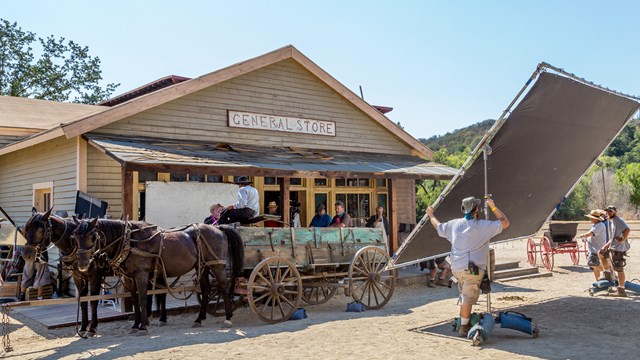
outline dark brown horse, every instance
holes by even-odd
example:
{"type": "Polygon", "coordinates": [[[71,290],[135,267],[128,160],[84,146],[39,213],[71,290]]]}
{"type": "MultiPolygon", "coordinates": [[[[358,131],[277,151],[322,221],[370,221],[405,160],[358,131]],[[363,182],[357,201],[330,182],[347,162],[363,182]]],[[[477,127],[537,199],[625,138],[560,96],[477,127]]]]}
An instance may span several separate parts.
{"type": "Polygon", "coordinates": [[[90,271],[92,263],[101,259],[106,260],[116,273],[120,275],[127,290],[131,292],[135,315],[132,332],[147,331],[148,322],[146,304],[146,296],[150,273],[159,272],[163,278],[182,276],[195,268],[201,289],[202,303],[198,317],[193,326],[199,326],[206,317],[206,309],[211,286],[207,271],[212,271],[216,278],[219,292],[223,296],[226,316],[225,326],[231,326],[232,308],[230,295],[232,290],[227,281],[225,268],[227,258],[231,258],[232,279],[231,284],[235,284],[235,278],[242,271],[244,252],[242,240],[237,231],[229,226],[216,227],[203,224],[196,224],[177,230],[158,231],[156,226],[151,226],[144,222],[133,222],[96,219],[90,221],[82,221],[72,235],[78,244],[78,269],[86,272],[90,271]]]}
{"type": "MultiPolygon", "coordinates": [[[[87,296],[90,290],[92,295],[98,295],[103,280],[108,268],[98,266],[98,262],[91,265],[91,272],[81,272],[77,269],[75,257],[76,253],[76,244],[70,238],[77,225],[73,222],[51,214],[52,209],[44,213],[39,213],[34,210],[31,217],[24,227],[24,233],[27,241],[23,255],[26,261],[36,261],[51,243],[60,249],[61,261],[64,266],[71,269],[73,278],[80,296],[87,296]]],[[[86,301],[81,303],[81,312],[82,316],[81,323],[78,333],[81,337],[91,337],[95,335],[98,323],[97,307],[98,301],[91,301],[91,308],[92,318],[90,324],[88,320],[88,310],[86,301]]]]}

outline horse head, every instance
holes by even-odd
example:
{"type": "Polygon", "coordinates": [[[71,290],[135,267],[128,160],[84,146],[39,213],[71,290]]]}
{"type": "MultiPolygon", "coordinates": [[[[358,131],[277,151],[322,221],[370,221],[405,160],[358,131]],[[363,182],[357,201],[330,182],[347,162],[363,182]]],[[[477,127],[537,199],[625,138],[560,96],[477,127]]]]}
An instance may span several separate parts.
{"type": "Polygon", "coordinates": [[[46,213],[38,213],[34,207],[32,210],[32,215],[23,228],[23,232],[26,239],[26,244],[22,255],[26,262],[32,262],[39,258],[42,252],[51,244],[52,238],[52,225],[50,216],[53,208],[50,208],[46,213]]]}
{"type": "Polygon", "coordinates": [[[77,248],[77,267],[80,272],[87,272],[93,259],[101,244],[101,236],[97,226],[98,222],[98,218],[91,220],[83,220],[78,222],[78,220],[74,219],[78,225],[71,236],[75,241],[77,248]]]}

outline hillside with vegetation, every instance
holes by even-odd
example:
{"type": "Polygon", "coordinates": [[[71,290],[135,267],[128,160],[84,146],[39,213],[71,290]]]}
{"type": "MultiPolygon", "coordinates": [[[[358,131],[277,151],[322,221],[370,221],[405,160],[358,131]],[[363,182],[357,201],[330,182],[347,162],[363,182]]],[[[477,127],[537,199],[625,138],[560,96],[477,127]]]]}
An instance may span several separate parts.
{"type": "MultiPolygon", "coordinates": [[[[640,117],[631,121],[621,132],[599,159],[604,166],[593,165],[586,174],[579,182],[554,216],[553,220],[585,220],[584,214],[588,213],[590,209],[603,208],[610,204],[617,206],[621,216],[628,219],[638,219],[640,204],[640,117]]],[[[419,140],[434,151],[434,161],[459,169],[478,143],[495,122],[495,120],[485,120],[464,128],[458,129],[444,135],[419,140]]],[[[416,181],[416,190],[417,198],[416,215],[418,220],[422,217],[427,206],[433,203],[449,181],[428,180],[416,181]]]]}

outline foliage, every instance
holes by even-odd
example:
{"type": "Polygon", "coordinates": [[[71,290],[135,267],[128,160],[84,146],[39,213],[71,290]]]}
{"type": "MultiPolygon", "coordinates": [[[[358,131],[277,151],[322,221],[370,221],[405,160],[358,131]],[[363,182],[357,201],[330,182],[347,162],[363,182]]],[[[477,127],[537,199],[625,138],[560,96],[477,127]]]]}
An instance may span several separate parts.
{"type": "Polygon", "coordinates": [[[443,149],[447,149],[451,153],[464,152],[468,148],[473,149],[480,141],[485,134],[495,122],[495,120],[488,119],[477,123],[464,128],[458,129],[441,136],[435,135],[427,139],[418,139],[424,144],[432,150],[437,151],[443,149]]]}
{"type": "Polygon", "coordinates": [[[119,84],[108,84],[103,88],[98,84],[102,79],[99,58],[90,56],[88,47],[61,38],[57,39],[52,35],[43,39],[28,31],[24,31],[16,24],[0,18],[0,95],[24,97],[57,101],[70,101],[89,104],[94,104],[107,99],[113,92],[119,84]],[[38,59],[34,53],[40,54],[38,59]]]}
{"type": "Polygon", "coordinates": [[[629,185],[630,188],[629,201],[635,208],[636,211],[640,205],[640,163],[634,163],[636,162],[627,164],[624,168],[618,170],[616,173],[617,178],[620,183],[629,185]]]}

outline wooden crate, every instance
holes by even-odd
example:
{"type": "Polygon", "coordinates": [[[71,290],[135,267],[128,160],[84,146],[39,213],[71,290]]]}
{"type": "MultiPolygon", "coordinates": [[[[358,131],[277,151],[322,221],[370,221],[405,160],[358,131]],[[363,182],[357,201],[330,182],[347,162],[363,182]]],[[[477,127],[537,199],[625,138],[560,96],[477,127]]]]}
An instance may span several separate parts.
{"type": "Polygon", "coordinates": [[[16,297],[16,299],[19,295],[20,287],[20,283],[18,282],[4,282],[0,288],[0,297],[16,297]]]}
{"type": "MultiPolygon", "coordinates": [[[[25,300],[29,301],[36,300],[37,300],[37,288],[29,287],[25,293],[25,300]]],[[[46,285],[43,287],[43,291],[42,295],[43,299],[48,299],[52,298],[53,292],[53,286],[51,285],[46,285]]]]}

